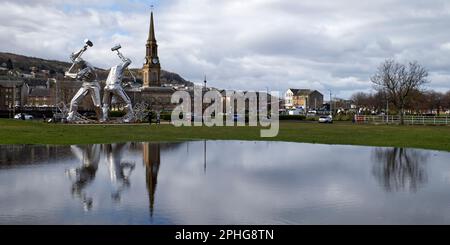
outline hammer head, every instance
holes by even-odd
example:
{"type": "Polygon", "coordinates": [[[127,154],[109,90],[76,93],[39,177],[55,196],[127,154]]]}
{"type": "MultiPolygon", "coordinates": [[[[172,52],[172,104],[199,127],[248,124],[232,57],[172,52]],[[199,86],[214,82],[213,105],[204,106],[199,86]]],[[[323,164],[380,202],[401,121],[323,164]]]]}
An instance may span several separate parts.
{"type": "Polygon", "coordinates": [[[120,49],[121,49],[121,45],[119,44],[110,49],[113,51],[116,51],[120,49]]]}
{"type": "Polygon", "coordinates": [[[88,39],[86,39],[85,42],[86,45],[90,47],[94,46],[93,45],[92,41],[91,41],[88,39]]]}

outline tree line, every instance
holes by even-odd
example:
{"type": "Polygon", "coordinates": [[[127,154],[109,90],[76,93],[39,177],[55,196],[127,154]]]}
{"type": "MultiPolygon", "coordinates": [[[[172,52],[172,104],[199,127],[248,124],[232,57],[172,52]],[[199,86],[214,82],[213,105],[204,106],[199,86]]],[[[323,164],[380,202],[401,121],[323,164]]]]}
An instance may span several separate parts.
{"type": "Polygon", "coordinates": [[[389,59],[382,63],[378,68],[376,72],[371,78],[375,91],[374,93],[369,93],[359,92],[355,94],[351,98],[358,107],[366,109],[370,111],[385,112],[399,114],[403,125],[403,118],[406,113],[415,114],[431,113],[440,114],[446,110],[450,109],[450,91],[444,93],[425,89],[424,85],[429,83],[427,70],[417,62],[409,62],[405,64],[400,63],[392,59],[389,59]]]}
{"type": "MultiPolygon", "coordinates": [[[[408,112],[412,114],[431,113],[439,114],[443,113],[450,108],[450,91],[445,93],[439,92],[433,90],[427,91],[423,91],[415,90],[411,93],[413,98],[410,99],[406,104],[405,108],[408,112]]],[[[389,101],[389,106],[387,106],[387,101],[386,96],[383,92],[368,93],[362,92],[358,92],[353,94],[351,99],[354,103],[360,107],[365,108],[372,111],[386,111],[386,108],[390,107],[388,111],[399,113],[393,104],[389,101]]]]}

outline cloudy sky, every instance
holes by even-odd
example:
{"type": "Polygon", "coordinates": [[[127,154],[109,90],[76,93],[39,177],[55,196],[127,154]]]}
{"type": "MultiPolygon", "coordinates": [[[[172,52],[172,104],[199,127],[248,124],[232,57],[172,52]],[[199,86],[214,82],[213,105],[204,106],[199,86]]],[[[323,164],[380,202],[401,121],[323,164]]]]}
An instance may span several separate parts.
{"type": "Polygon", "coordinates": [[[212,86],[228,89],[257,90],[273,90],[284,91],[288,88],[316,88],[326,95],[330,89],[339,97],[345,98],[357,91],[369,91],[372,87],[369,79],[383,59],[394,58],[402,62],[417,60],[430,71],[430,83],[427,88],[441,91],[450,90],[450,0],[385,0],[371,1],[349,0],[169,0],[162,1],[124,0],[83,0],[71,1],[49,0],[0,0],[0,51],[59,60],[67,60],[70,53],[80,48],[85,38],[90,38],[94,43],[94,48],[88,51],[85,57],[97,66],[107,68],[117,63],[117,57],[109,50],[114,44],[121,43],[125,54],[133,59],[135,67],[142,67],[145,54],[145,44],[148,33],[150,5],[155,4],[156,32],[163,69],[178,73],[185,78],[194,82],[201,82],[205,73],[212,86]]]}

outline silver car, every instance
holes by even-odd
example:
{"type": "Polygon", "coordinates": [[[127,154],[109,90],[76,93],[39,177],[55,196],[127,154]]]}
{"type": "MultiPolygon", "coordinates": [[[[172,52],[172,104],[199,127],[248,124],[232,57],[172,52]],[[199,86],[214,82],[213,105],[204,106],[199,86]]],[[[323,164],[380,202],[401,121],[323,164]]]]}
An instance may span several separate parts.
{"type": "Polygon", "coordinates": [[[321,116],[318,121],[320,122],[318,123],[333,123],[333,120],[331,115],[327,116],[321,116]]]}
{"type": "MultiPolygon", "coordinates": [[[[24,119],[27,120],[32,120],[33,118],[33,116],[28,114],[24,114],[24,119]]],[[[22,113],[20,113],[16,115],[15,114],[14,119],[21,120],[22,118],[22,113]]]]}

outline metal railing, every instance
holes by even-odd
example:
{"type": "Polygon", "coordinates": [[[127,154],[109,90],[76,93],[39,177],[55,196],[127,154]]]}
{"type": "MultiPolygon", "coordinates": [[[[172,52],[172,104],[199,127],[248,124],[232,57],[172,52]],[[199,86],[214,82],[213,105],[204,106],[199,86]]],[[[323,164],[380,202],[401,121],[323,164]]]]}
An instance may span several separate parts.
{"type": "MultiPolygon", "coordinates": [[[[408,115],[404,116],[404,125],[450,125],[450,116],[415,116],[408,115]]],[[[401,119],[399,115],[386,116],[380,115],[382,116],[373,116],[355,115],[355,123],[366,124],[401,124],[401,119]]]]}

